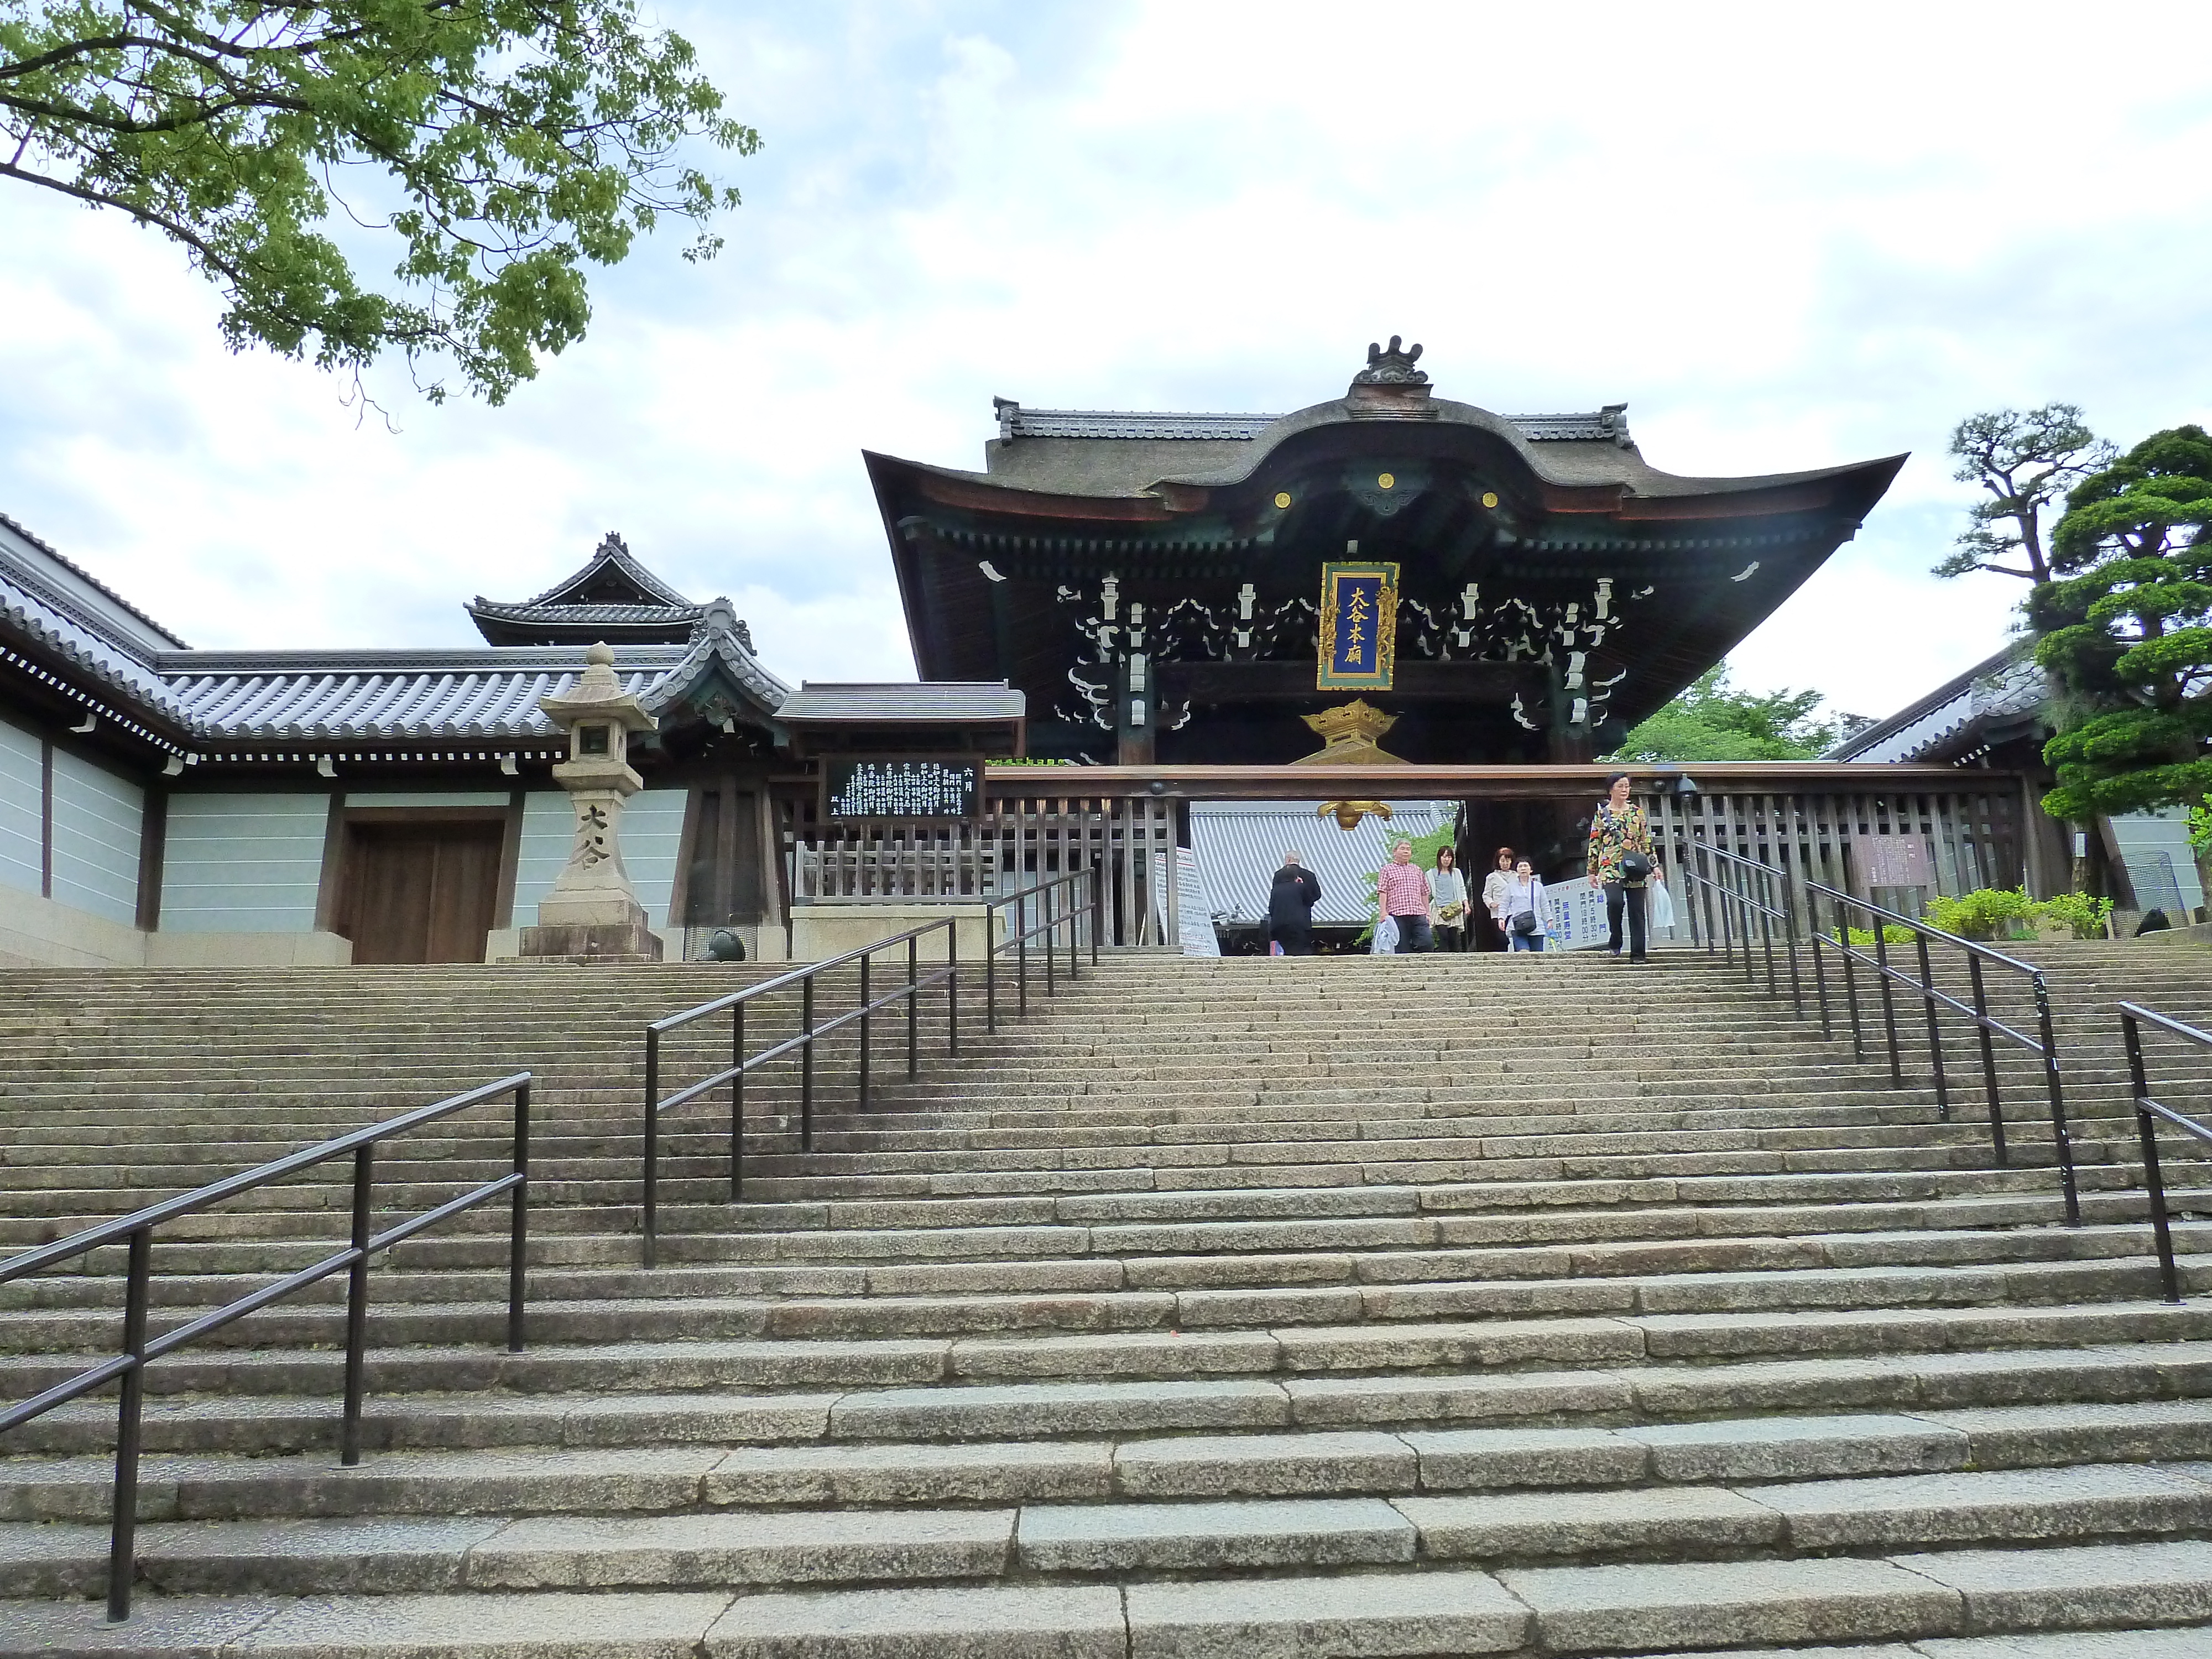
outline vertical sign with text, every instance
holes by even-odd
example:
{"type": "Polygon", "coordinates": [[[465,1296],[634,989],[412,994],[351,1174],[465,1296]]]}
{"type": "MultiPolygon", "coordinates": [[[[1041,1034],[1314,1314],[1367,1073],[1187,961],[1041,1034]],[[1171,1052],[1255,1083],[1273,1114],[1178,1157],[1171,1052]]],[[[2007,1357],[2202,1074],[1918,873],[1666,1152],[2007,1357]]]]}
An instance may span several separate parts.
{"type": "Polygon", "coordinates": [[[1317,690],[1389,690],[1393,683],[1399,568],[1395,562],[1334,562],[1323,564],[1317,690]]]}

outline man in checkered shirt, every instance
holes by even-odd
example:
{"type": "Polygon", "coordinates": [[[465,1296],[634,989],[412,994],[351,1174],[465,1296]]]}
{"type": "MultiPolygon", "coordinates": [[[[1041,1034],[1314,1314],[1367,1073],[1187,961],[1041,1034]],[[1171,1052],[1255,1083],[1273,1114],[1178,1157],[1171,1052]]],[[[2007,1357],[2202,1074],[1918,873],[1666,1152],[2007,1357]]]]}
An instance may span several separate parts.
{"type": "Polygon", "coordinates": [[[1412,862],[1411,842],[1401,840],[1393,851],[1391,860],[1376,874],[1382,915],[1395,921],[1398,931],[1398,953],[1425,953],[1431,949],[1432,939],[1429,915],[1430,896],[1425,872],[1412,862]]]}

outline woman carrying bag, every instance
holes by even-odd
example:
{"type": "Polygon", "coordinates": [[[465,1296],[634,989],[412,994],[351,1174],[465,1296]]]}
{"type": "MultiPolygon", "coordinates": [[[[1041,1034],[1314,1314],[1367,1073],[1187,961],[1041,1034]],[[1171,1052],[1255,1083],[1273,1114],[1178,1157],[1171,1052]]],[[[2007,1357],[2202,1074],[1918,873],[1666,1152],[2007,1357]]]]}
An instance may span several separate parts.
{"type": "Polygon", "coordinates": [[[1645,962],[1647,948],[1646,884],[1652,871],[1653,842],[1645,811],[1631,800],[1631,778],[1621,772],[1608,779],[1608,795],[1592,816],[1588,852],[1589,880],[1592,888],[1601,888],[1605,895],[1609,934],[1607,948],[1612,957],[1619,958],[1626,942],[1632,963],[1645,962]]]}
{"type": "Polygon", "coordinates": [[[1511,882],[1516,861],[1512,848],[1502,846],[1497,851],[1492,871],[1487,875],[1483,888],[1482,897],[1491,934],[1495,935],[1495,943],[1484,939],[1484,948],[1503,950],[1510,949],[1509,938],[1505,931],[1506,918],[1502,910],[1505,887],[1511,882]]]}
{"type": "Polygon", "coordinates": [[[1503,912],[1501,919],[1512,951],[1541,952],[1545,948],[1547,936],[1542,925],[1543,883],[1534,873],[1528,860],[1519,860],[1503,890],[1503,912]]]}
{"type": "Polygon", "coordinates": [[[1429,873],[1430,915],[1437,951],[1457,952],[1466,951],[1469,920],[1468,887],[1456,866],[1455,849],[1446,846],[1437,852],[1435,868],[1429,873]]]}

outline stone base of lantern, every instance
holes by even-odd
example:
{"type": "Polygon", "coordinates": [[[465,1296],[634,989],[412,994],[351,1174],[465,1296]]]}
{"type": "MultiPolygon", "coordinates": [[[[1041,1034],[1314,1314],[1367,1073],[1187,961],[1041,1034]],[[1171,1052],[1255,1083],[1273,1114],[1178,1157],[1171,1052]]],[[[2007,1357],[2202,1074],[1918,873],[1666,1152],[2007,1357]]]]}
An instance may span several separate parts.
{"type": "Polygon", "coordinates": [[[581,963],[637,963],[661,961],[663,943],[647,925],[641,910],[634,921],[620,923],[540,925],[520,930],[519,954],[525,960],[553,960],[581,963]]]}

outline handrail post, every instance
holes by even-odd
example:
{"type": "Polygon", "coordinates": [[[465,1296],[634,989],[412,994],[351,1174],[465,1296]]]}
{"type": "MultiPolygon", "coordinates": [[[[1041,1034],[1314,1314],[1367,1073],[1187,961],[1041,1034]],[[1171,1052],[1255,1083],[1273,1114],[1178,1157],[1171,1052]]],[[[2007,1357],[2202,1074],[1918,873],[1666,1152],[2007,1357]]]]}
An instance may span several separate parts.
{"type": "Polygon", "coordinates": [[[514,1095],[513,1122],[513,1164],[516,1182],[511,1195],[509,1286],[507,1344],[509,1352],[522,1352],[526,1340],[526,1307],[527,1249],[527,1206],[531,1143],[531,1083],[526,1080],[517,1085],[514,1095]]]}
{"type": "Polygon", "coordinates": [[[1099,868],[1095,863],[1086,868],[1091,897],[1091,954],[1092,965],[1096,968],[1099,959],[1100,940],[1103,927],[1103,886],[1099,868]]]}
{"type": "Polygon", "coordinates": [[[1855,952],[1849,939],[1850,927],[1848,909],[1844,901],[1838,896],[1833,906],[1847,998],[1850,1008],[1855,1062],[1863,1062],[1864,1045],[1863,1023],[1856,991],[1855,952]]]}
{"type": "Polygon", "coordinates": [[[118,1624],[129,1620],[135,1571],[135,1536],[138,1473],[143,1428],[143,1377],[150,1286],[151,1226],[141,1226],[130,1234],[123,1346],[132,1363],[120,1380],[112,1510],[111,1543],[106,1602],[107,1621],[118,1624]]]}
{"type": "Polygon", "coordinates": [[[814,978],[810,975],[801,980],[801,1024],[803,1034],[801,1048],[801,1142],[803,1150],[811,1151],[814,1066],[814,978]]]}
{"type": "Polygon", "coordinates": [[[741,1196],[743,1152],[743,1120],[745,1086],[744,1018],[746,1004],[741,1000],[732,1004],[732,1063],[734,1072],[732,1082],[731,1157],[730,1190],[731,1201],[738,1201],[741,1196]]]}
{"type": "Polygon", "coordinates": [[[984,962],[986,985],[986,1030],[988,1035],[996,1035],[996,964],[998,948],[996,918],[999,906],[987,903],[985,918],[984,962]]]}
{"type": "Polygon", "coordinates": [[[2006,1128],[2002,1109],[2000,1090],[1990,1027],[1984,979],[1979,955],[1969,952],[1968,961],[1995,1157],[2000,1167],[2008,1164],[2006,1128]]]}
{"type": "Polygon", "coordinates": [[[2039,969],[2033,973],[2032,981],[2038,1009],[2043,1063],[2052,1121],[2055,1148],[2059,1162],[2067,1223],[2070,1227],[2081,1225],[2081,1212],[2072,1152],[2063,1096],[2063,1089],[2046,978],[2039,969]]]}
{"type": "Polygon", "coordinates": [[[351,1257],[349,1272],[343,1392],[340,1441],[341,1465],[352,1468],[360,1462],[360,1425],[364,1383],[367,1304],[368,1288],[371,1202],[374,1142],[356,1148],[354,1158],[351,1214],[351,1257]]]}
{"type": "Polygon", "coordinates": [[[1941,1121],[1949,1121],[1950,1115],[1946,1075],[1943,1061],[1936,987],[1925,932],[1914,932],[1930,1045],[1930,1058],[1941,1121]]]}
{"type": "Polygon", "coordinates": [[[2143,1159],[2147,1192],[2166,1299],[2175,1304],[2182,1300],[2156,1139],[2155,1117],[2148,1107],[2149,1094],[2136,1018],[2123,1006],[2121,1017],[2134,1096],[2134,1105],[2143,1159]]]}
{"type": "Polygon", "coordinates": [[[1805,1013],[1798,958],[1799,940],[1794,904],[1790,897],[1789,880],[1785,873],[1778,878],[1780,902],[1784,918],[1794,1011],[1802,1018],[1805,1013]]]}
{"type": "Polygon", "coordinates": [[[657,1172],[659,1054],[659,1031],[649,1027],[647,1035],[641,1210],[642,1262],[648,1270],[657,1265],[657,1172]]]}
{"type": "Polygon", "coordinates": [[[871,991],[870,955],[863,954],[859,960],[859,1018],[858,1104],[860,1110],[867,1110],[870,1082],[871,991]]]}
{"type": "Polygon", "coordinates": [[[1871,918],[1883,1013],[1893,1086],[1903,1086],[1904,1078],[1896,1024],[1891,974],[1887,955],[1886,929],[1881,917],[1875,914],[1871,918]]]}
{"type": "Polygon", "coordinates": [[[1746,879],[1747,901],[1758,906],[1759,932],[1763,952],[1765,957],[1770,996],[1778,996],[1779,984],[1775,962],[1771,911],[1771,878],[1762,874],[1758,878],[1759,897],[1754,901],[1750,899],[1751,882],[1747,874],[1746,879]]]}
{"type": "MultiPolygon", "coordinates": [[[[947,933],[948,964],[947,981],[947,1018],[948,1055],[957,1058],[959,1054],[957,917],[946,920],[944,924],[947,933]]],[[[990,913],[987,906],[984,932],[988,946],[990,913]]],[[[988,952],[987,948],[987,972],[988,952]]]]}
{"type": "Polygon", "coordinates": [[[1833,1035],[1823,953],[1824,934],[1819,924],[1819,907],[1817,898],[1808,890],[1808,940],[1811,955],[1824,1042],[1832,1040],[1833,1035]]]}
{"type": "Polygon", "coordinates": [[[1027,1012],[1028,930],[1026,921],[1026,900],[1028,890],[1018,888],[1016,898],[1018,952],[1018,1008],[1020,1015],[1025,1018],[1027,1012]]]}
{"type": "Polygon", "coordinates": [[[1047,995],[1056,998],[1056,921],[1054,902],[1057,889],[1056,884],[1044,888],[1040,895],[1043,911],[1042,924],[1044,945],[1047,995]]]}
{"type": "Polygon", "coordinates": [[[918,1077],[919,958],[918,951],[919,935],[910,935],[907,942],[907,981],[905,995],[907,1020],[908,1078],[911,1081],[918,1077]]]}

